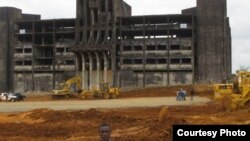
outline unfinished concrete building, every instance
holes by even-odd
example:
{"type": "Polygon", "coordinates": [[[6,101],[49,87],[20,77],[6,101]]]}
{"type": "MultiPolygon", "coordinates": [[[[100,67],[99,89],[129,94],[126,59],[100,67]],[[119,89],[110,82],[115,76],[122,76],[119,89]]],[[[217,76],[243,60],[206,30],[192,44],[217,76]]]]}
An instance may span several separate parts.
{"type": "MultiPolygon", "coordinates": [[[[67,19],[45,20],[26,18],[15,22],[14,36],[17,41],[9,40],[13,45],[14,51],[9,54],[14,54],[13,62],[14,66],[12,70],[4,72],[11,72],[7,76],[14,76],[14,80],[12,84],[15,90],[22,91],[27,91],[31,90],[42,91],[50,90],[57,87],[61,81],[62,82],[75,75],[81,75],[82,79],[82,87],[85,89],[98,89],[100,82],[108,82],[112,85],[124,88],[131,88],[155,86],[164,86],[184,84],[219,82],[228,78],[231,74],[231,38],[229,22],[229,18],[227,17],[226,0],[197,0],[197,7],[182,10],[182,14],[131,16],[131,6],[122,0],[77,0],[76,19],[67,19]]],[[[8,42],[2,38],[1,42],[8,42]]],[[[2,79],[0,83],[4,83],[2,79]]],[[[5,48],[8,48],[7,43],[5,48]]]]}

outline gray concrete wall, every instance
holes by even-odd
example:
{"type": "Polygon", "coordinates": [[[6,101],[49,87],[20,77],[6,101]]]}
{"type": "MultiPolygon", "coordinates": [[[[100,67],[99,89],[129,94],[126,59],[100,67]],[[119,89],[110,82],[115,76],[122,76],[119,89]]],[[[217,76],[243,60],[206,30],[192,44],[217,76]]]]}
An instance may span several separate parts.
{"type": "MultiPolygon", "coordinates": [[[[36,73],[34,76],[34,86],[35,90],[34,91],[52,91],[53,89],[53,74],[51,73],[36,73]]],[[[20,92],[22,92],[33,91],[32,88],[33,88],[32,83],[33,83],[32,78],[32,73],[15,73],[14,77],[15,81],[14,86],[15,91],[20,92]]],[[[60,89],[60,84],[65,82],[69,79],[75,76],[75,73],[73,72],[65,72],[63,73],[58,73],[55,75],[56,83],[56,88],[54,89],[60,89]]]]}
{"type": "MultiPolygon", "coordinates": [[[[145,75],[145,86],[148,87],[153,87],[164,86],[175,85],[192,84],[193,77],[192,72],[169,72],[169,74],[166,72],[146,72],[145,75]],[[169,85],[168,82],[168,76],[169,78],[169,85]]],[[[120,71],[121,77],[121,79],[120,84],[121,82],[121,87],[126,89],[126,88],[130,89],[143,87],[143,73],[141,72],[132,72],[134,71],[127,69],[129,70],[124,70],[120,71]]]]}
{"type": "Polygon", "coordinates": [[[192,7],[194,8],[183,9],[182,12],[183,15],[196,15],[197,11],[196,7],[192,7]]]}
{"type": "Polygon", "coordinates": [[[21,92],[32,91],[32,74],[30,73],[15,73],[14,76],[14,88],[16,92],[21,92]]]}
{"type": "Polygon", "coordinates": [[[227,65],[231,63],[230,57],[231,59],[230,53],[227,53],[228,50],[231,50],[231,43],[227,41],[231,31],[227,30],[230,26],[227,24],[227,19],[226,0],[197,0],[197,62],[198,66],[195,66],[196,70],[196,80],[199,82],[220,82],[223,80],[227,79],[227,75],[232,71],[228,69],[227,65]]]}
{"type": "Polygon", "coordinates": [[[45,91],[52,90],[53,88],[53,74],[34,74],[34,85],[35,91],[45,91]]]}
{"type": "Polygon", "coordinates": [[[1,74],[0,81],[0,91],[9,91],[13,90],[13,60],[14,46],[13,48],[14,41],[13,37],[14,27],[14,22],[19,19],[21,18],[21,10],[15,8],[9,7],[1,7],[0,10],[0,46],[1,50],[0,55],[0,66],[1,64],[0,71],[0,76],[1,74]]]}
{"type": "Polygon", "coordinates": [[[1,74],[0,81],[0,91],[6,91],[7,89],[7,84],[6,86],[7,80],[6,63],[7,59],[6,61],[6,49],[8,45],[7,44],[8,36],[6,36],[7,32],[7,23],[4,21],[0,21],[0,76],[1,74]]]}
{"type": "Polygon", "coordinates": [[[192,84],[192,78],[193,80],[192,72],[171,72],[170,75],[170,85],[175,85],[188,84],[192,84]]]}
{"type": "Polygon", "coordinates": [[[29,14],[22,14],[22,20],[27,21],[36,20],[40,20],[41,19],[41,15],[29,14]]]}

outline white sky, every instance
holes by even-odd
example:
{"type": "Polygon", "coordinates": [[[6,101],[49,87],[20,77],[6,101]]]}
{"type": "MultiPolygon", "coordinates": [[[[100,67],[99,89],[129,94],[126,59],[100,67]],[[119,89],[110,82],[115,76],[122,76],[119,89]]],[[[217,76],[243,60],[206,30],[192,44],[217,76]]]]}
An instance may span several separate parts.
{"type": "MultiPolygon", "coordinates": [[[[230,18],[230,22],[232,37],[232,54],[233,52],[232,58],[233,72],[238,69],[242,66],[246,67],[250,67],[250,61],[248,60],[250,57],[250,34],[247,33],[250,32],[250,18],[247,16],[250,11],[250,2],[246,0],[227,0],[228,8],[228,17],[230,18]]],[[[23,13],[37,14],[41,14],[42,19],[67,18],[75,18],[76,8],[76,0],[0,0],[0,7],[4,6],[8,6],[15,7],[21,9],[23,13]]],[[[176,14],[181,13],[181,10],[184,9],[196,6],[196,0],[124,0],[132,6],[132,15],[139,15],[168,14],[176,14]]]]}

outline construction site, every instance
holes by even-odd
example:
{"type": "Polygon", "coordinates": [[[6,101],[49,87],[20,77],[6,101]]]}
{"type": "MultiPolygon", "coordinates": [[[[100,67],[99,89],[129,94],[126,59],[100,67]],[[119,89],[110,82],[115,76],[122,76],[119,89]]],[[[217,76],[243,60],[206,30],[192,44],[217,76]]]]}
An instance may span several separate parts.
{"type": "Polygon", "coordinates": [[[250,72],[240,70],[232,75],[232,60],[231,33],[226,0],[197,0],[197,6],[181,10],[181,14],[145,15],[132,16],[132,7],[123,0],[76,0],[76,17],[69,19],[41,19],[41,15],[22,13],[22,10],[14,7],[0,7],[0,75],[0,93],[0,128],[4,130],[0,132],[0,141],[100,141],[99,126],[103,123],[108,123],[112,129],[111,138],[115,141],[173,141],[173,125],[250,125],[250,72]],[[9,92],[19,92],[26,96],[20,100],[18,96],[12,93],[12,97],[9,92]]]}

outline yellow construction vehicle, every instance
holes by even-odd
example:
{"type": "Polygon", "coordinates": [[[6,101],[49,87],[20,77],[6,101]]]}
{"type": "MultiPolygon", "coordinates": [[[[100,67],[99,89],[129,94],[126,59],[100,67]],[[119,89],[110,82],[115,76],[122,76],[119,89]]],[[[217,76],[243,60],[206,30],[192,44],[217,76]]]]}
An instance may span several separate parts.
{"type": "Polygon", "coordinates": [[[245,107],[250,106],[250,72],[244,71],[237,71],[236,77],[236,81],[232,84],[215,84],[214,87],[214,95],[215,99],[221,102],[223,107],[228,111],[232,111],[242,107],[245,107]]]}
{"type": "Polygon", "coordinates": [[[100,88],[99,90],[87,91],[83,91],[81,94],[81,99],[88,99],[97,98],[112,99],[117,98],[119,95],[119,90],[120,92],[119,88],[114,87],[110,87],[109,84],[110,83],[100,83],[100,88]]]}
{"type": "Polygon", "coordinates": [[[74,77],[69,79],[64,83],[60,84],[62,85],[62,88],[61,89],[53,90],[54,93],[52,94],[52,98],[69,98],[73,96],[74,94],[78,94],[82,92],[81,84],[81,80],[80,76],[76,76],[74,77]]]}

